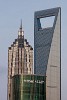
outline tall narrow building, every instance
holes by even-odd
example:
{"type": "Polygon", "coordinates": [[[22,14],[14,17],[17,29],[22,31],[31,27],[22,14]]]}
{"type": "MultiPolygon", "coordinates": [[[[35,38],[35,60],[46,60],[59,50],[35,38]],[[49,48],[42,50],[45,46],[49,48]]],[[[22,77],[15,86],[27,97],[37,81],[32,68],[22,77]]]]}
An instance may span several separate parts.
{"type": "Polygon", "coordinates": [[[40,11],[35,12],[34,19],[34,73],[38,75],[46,75],[46,100],[61,100],[61,11],[60,7],[56,7],[58,8],[54,8],[40,11]],[[52,17],[54,16],[54,21],[52,26],[48,27],[44,28],[46,27],[42,28],[42,26],[41,19],[44,18],[44,19],[52,17]]]}
{"type": "Polygon", "coordinates": [[[22,21],[18,32],[18,38],[16,39],[15,40],[12,45],[8,48],[8,100],[11,100],[11,77],[15,75],[28,74],[32,74],[33,72],[33,49],[31,45],[30,45],[28,41],[27,43],[27,39],[24,38],[24,32],[22,28],[22,21]]]}

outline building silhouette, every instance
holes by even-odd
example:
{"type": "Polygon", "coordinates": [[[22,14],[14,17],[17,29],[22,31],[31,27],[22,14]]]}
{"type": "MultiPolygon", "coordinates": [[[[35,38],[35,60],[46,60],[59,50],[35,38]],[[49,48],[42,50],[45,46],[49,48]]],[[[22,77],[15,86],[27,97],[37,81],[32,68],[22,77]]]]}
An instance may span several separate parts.
{"type": "Polygon", "coordinates": [[[59,6],[58,8],[54,8],[40,11],[36,11],[34,17],[34,74],[41,75],[45,75],[46,77],[46,100],[61,100],[61,9],[59,6]],[[41,20],[42,18],[46,18],[53,17],[54,15],[54,21],[52,26],[44,28],[42,28],[41,20]]]}
{"type": "MultiPolygon", "coordinates": [[[[59,7],[56,8],[48,9],[46,10],[36,11],[34,15],[34,74],[33,71],[33,49],[29,44],[25,38],[24,40],[24,32],[22,28],[22,21],[20,27],[18,34],[18,37],[8,49],[8,100],[61,100],[61,8],[59,7]],[[43,28],[42,25],[41,20],[42,18],[47,19],[45,18],[50,18],[52,17],[54,18],[52,26],[48,26],[43,28]]],[[[52,23],[52,20],[51,21],[52,23]]]]}
{"type": "Polygon", "coordinates": [[[28,74],[32,74],[33,72],[33,49],[31,45],[30,45],[28,41],[27,43],[27,39],[24,38],[24,32],[22,28],[22,20],[21,23],[18,33],[18,38],[16,39],[15,40],[12,45],[8,48],[8,95],[7,93],[8,97],[7,96],[8,100],[11,100],[11,77],[13,77],[15,75],[28,74]]]}

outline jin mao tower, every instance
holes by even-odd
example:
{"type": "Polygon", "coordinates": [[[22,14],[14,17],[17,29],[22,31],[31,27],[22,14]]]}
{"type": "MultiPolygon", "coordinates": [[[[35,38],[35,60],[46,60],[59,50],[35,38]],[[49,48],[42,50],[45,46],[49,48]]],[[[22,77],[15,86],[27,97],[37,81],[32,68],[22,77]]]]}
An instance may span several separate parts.
{"type": "Polygon", "coordinates": [[[21,23],[18,33],[18,38],[16,39],[15,40],[8,49],[8,100],[11,100],[11,77],[15,75],[28,74],[32,74],[33,72],[33,48],[32,47],[27,40],[27,39],[24,38],[24,32],[22,28],[22,20],[21,23]]]}

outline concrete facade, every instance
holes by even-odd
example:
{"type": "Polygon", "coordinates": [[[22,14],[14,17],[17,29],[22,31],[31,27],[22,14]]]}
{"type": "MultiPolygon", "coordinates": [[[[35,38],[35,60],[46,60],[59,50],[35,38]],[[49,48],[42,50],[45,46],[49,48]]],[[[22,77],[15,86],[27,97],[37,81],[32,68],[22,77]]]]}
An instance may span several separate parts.
{"type": "Polygon", "coordinates": [[[34,19],[34,74],[41,75],[46,75],[46,100],[61,100],[61,9],[59,6],[58,8],[54,8],[40,11],[35,12],[34,19]],[[43,18],[52,17],[50,16],[55,16],[53,24],[53,26],[45,28],[42,28],[41,25],[40,19],[43,18]]]}

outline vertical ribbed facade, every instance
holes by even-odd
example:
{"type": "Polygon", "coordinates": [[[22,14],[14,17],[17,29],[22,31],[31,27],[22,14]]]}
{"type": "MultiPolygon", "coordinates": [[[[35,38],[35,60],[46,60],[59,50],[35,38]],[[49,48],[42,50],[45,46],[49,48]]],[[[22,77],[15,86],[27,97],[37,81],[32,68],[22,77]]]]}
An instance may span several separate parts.
{"type": "Polygon", "coordinates": [[[28,44],[27,39],[24,39],[24,31],[22,30],[22,26],[21,26],[18,33],[18,38],[16,39],[15,40],[12,45],[8,48],[8,100],[11,100],[11,77],[15,75],[28,74],[32,74],[33,72],[33,49],[31,45],[29,45],[29,42],[28,44]]]}
{"type": "Polygon", "coordinates": [[[61,11],[60,7],[57,8],[49,9],[35,12],[34,19],[34,73],[38,75],[46,75],[46,100],[61,100],[61,11]],[[41,25],[40,19],[43,18],[50,17],[53,16],[55,17],[54,20],[53,26],[45,28],[42,28],[41,25]]]}

